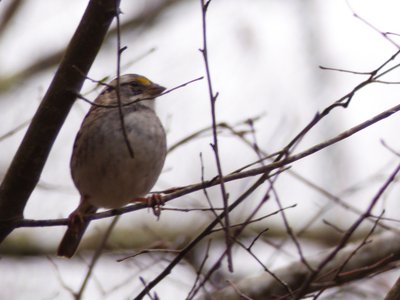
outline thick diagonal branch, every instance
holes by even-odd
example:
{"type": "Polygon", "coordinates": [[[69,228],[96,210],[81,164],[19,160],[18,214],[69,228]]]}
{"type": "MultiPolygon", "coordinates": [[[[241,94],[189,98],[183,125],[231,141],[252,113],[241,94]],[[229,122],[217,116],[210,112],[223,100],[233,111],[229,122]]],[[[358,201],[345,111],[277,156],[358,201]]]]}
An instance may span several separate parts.
{"type": "Polygon", "coordinates": [[[83,84],[85,78],[101,46],[108,29],[116,13],[114,8],[119,6],[120,0],[91,0],[71,41],[56,73],[32,121],[0,187],[0,243],[14,228],[14,222],[20,220],[23,216],[23,211],[28,200],[40,177],[43,168],[53,144],[63,123],[83,84]]]}

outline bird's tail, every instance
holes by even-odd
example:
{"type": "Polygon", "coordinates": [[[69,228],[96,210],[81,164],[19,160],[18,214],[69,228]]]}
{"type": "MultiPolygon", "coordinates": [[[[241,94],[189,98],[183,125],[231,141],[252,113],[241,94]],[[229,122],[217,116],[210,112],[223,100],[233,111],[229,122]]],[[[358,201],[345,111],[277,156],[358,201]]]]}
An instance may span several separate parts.
{"type": "Polygon", "coordinates": [[[81,239],[88,226],[90,221],[86,220],[85,217],[86,215],[95,213],[98,209],[92,205],[87,203],[87,201],[81,201],[79,207],[69,216],[70,222],[57,251],[57,255],[69,258],[73,256],[77,249],[79,245],[81,239]]]}

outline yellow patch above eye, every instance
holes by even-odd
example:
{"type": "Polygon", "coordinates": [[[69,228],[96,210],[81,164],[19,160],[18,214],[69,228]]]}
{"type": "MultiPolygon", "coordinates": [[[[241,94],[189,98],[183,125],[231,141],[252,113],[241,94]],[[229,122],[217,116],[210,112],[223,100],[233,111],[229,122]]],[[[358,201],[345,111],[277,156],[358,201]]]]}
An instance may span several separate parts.
{"type": "Polygon", "coordinates": [[[145,77],[141,76],[138,76],[136,79],[141,85],[146,86],[150,85],[153,83],[150,80],[145,77]]]}

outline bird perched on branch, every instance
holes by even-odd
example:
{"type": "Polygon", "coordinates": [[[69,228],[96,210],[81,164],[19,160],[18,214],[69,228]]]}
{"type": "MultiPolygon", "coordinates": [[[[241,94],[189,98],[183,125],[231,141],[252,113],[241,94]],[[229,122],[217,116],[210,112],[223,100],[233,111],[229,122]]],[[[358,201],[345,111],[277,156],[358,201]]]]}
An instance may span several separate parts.
{"type": "Polygon", "coordinates": [[[81,196],[79,207],[69,217],[69,226],[59,246],[57,254],[69,258],[73,256],[89,223],[85,218],[86,215],[95,213],[98,208],[118,208],[134,201],[142,201],[149,192],[158,179],[164,163],[166,154],[166,138],[164,129],[154,110],[154,99],[163,92],[165,88],[152,82],[143,76],[132,74],[127,74],[115,79],[108,84],[96,99],[83,121],[75,140],[70,164],[73,181],[81,196]]]}

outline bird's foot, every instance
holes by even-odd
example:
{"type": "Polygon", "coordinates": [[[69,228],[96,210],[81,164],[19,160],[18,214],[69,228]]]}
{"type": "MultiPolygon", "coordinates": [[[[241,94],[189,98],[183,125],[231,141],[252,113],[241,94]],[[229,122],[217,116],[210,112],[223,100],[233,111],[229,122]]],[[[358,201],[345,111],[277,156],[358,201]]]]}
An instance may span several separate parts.
{"type": "Polygon", "coordinates": [[[161,206],[164,206],[165,203],[163,197],[160,195],[162,194],[154,193],[148,197],[140,198],[136,198],[131,201],[133,203],[138,202],[142,203],[147,204],[147,206],[152,208],[154,214],[158,220],[161,214],[161,206]]]}

